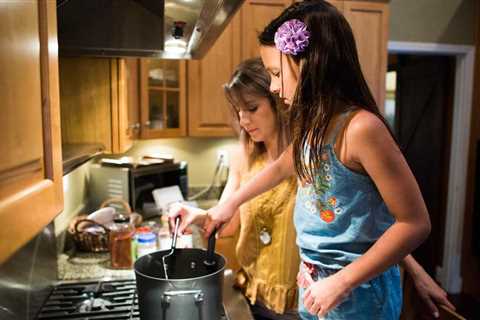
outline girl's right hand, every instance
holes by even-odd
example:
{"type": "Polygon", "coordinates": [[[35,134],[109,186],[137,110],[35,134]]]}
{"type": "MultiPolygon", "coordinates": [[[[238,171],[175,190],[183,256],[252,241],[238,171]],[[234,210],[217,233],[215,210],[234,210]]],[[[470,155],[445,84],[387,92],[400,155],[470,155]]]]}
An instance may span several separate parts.
{"type": "Polygon", "coordinates": [[[220,234],[222,228],[234,215],[238,208],[230,201],[226,201],[221,203],[214,207],[208,210],[208,217],[205,221],[203,229],[204,229],[204,235],[207,239],[211,233],[216,229],[218,234],[220,234]]]}
{"type": "Polygon", "coordinates": [[[168,214],[170,229],[174,231],[175,225],[175,221],[177,217],[180,217],[180,223],[178,233],[183,234],[184,232],[191,233],[191,230],[187,227],[193,223],[200,226],[204,224],[206,219],[207,213],[205,210],[198,208],[193,207],[183,204],[179,203],[175,203],[169,207],[168,214]]]}

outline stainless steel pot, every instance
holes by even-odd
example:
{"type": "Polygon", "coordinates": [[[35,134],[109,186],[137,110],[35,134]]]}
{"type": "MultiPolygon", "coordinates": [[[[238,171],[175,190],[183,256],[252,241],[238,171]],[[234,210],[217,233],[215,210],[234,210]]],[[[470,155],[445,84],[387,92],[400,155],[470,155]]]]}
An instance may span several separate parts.
{"type": "Polygon", "coordinates": [[[176,249],[174,254],[168,258],[168,281],[165,277],[162,261],[162,256],[167,255],[169,250],[160,251],[143,256],[136,261],[134,265],[139,303],[140,316],[142,320],[208,320],[220,319],[223,312],[223,286],[225,262],[224,257],[218,254],[214,254],[215,263],[212,265],[203,263],[207,256],[207,251],[200,249],[176,249]]]}

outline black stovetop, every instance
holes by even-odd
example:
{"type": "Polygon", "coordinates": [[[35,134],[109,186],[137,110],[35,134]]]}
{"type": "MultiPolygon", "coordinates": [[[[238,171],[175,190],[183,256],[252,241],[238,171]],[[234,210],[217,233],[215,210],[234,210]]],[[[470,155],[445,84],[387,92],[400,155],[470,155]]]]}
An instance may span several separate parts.
{"type": "Polygon", "coordinates": [[[136,296],[136,287],[135,280],[118,280],[114,281],[102,281],[73,283],[63,284],[55,287],[38,314],[37,319],[82,319],[95,320],[99,319],[132,320],[139,320],[138,300],[136,296]]]}

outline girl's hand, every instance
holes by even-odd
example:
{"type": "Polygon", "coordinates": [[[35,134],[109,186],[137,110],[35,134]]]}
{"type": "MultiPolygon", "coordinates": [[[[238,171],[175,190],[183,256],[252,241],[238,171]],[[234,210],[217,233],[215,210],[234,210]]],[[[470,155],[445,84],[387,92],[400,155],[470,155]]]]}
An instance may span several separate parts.
{"type": "Polygon", "coordinates": [[[204,226],[204,235],[207,239],[211,233],[217,228],[217,234],[220,234],[222,228],[233,216],[238,208],[229,201],[224,201],[226,202],[221,203],[214,207],[208,210],[208,217],[205,221],[204,226]]]}
{"type": "Polygon", "coordinates": [[[428,308],[431,313],[435,318],[439,318],[439,311],[437,305],[442,305],[447,307],[452,310],[456,310],[455,309],[454,305],[448,300],[446,292],[422,269],[422,271],[414,276],[412,276],[414,283],[419,295],[428,308]]]}
{"type": "Polygon", "coordinates": [[[305,292],[303,298],[303,302],[305,307],[312,315],[316,315],[320,318],[325,316],[328,312],[339,304],[350,293],[350,289],[346,282],[337,274],[319,280],[313,283],[305,292]]]}
{"type": "Polygon", "coordinates": [[[175,203],[169,207],[168,214],[170,229],[174,231],[175,225],[175,221],[178,216],[181,220],[178,231],[180,235],[184,233],[184,232],[191,233],[191,231],[188,226],[193,223],[200,226],[205,222],[207,214],[205,210],[193,207],[179,203],[175,203]]]}

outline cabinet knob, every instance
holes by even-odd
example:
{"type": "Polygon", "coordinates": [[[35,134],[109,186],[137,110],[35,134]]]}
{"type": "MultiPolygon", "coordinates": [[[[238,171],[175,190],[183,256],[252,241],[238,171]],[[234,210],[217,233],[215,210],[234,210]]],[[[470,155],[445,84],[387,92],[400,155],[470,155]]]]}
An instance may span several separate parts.
{"type": "Polygon", "coordinates": [[[147,120],[144,124],[144,126],[148,126],[147,127],[151,125],[151,121],[147,120]]]}

